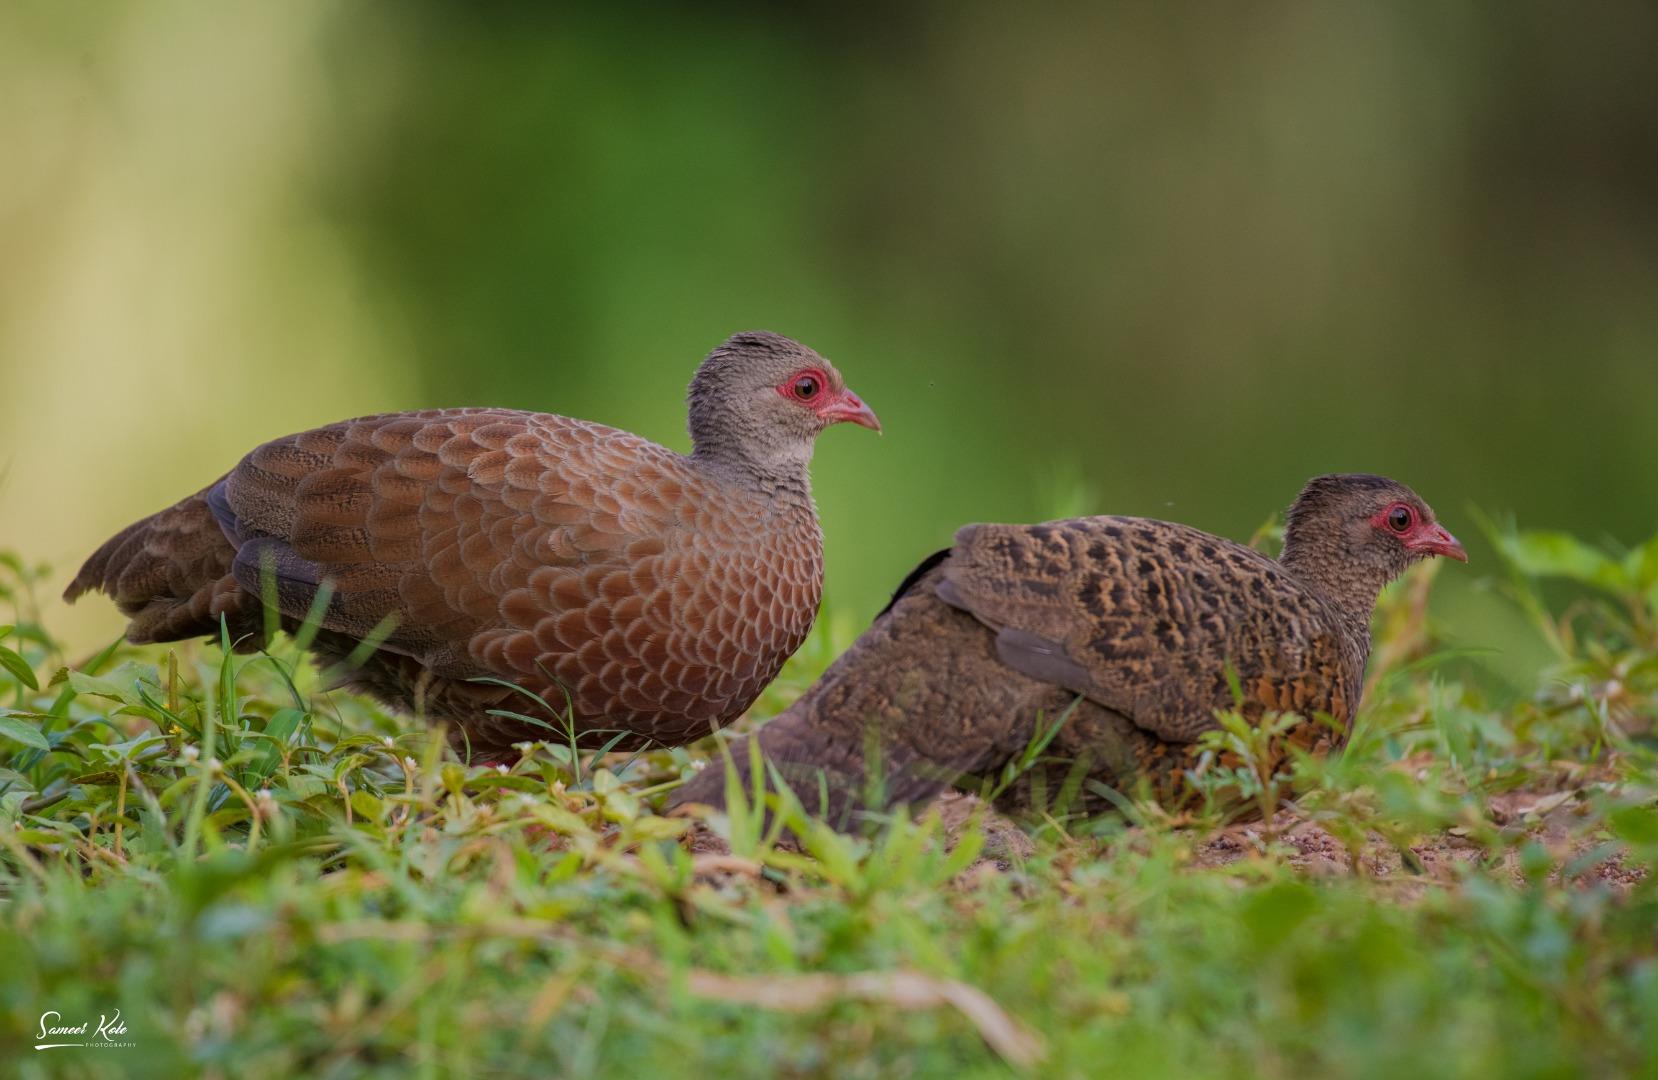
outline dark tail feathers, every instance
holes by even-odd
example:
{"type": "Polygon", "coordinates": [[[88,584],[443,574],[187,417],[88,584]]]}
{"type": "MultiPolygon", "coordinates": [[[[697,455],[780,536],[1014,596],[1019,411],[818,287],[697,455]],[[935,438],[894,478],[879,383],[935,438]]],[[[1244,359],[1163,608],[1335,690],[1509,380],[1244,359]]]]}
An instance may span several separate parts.
{"type": "Polygon", "coordinates": [[[237,610],[241,595],[230,570],[237,551],[216,520],[207,500],[210,488],[123,529],[102,545],[85,563],[63,595],[70,603],[88,591],[102,591],[113,598],[122,612],[131,618],[126,637],[134,643],[166,641],[215,634],[219,615],[237,610]]]}

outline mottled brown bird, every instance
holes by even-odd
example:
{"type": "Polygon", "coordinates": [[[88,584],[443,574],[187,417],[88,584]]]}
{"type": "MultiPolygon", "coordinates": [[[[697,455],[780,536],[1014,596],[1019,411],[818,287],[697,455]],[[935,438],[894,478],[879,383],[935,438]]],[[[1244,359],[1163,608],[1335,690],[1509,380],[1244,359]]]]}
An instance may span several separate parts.
{"type": "Polygon", "coordinates": [[[803,345],[770,332],[738,333],[707,355],[687,394],[692,453],[687,457],[623,431],[557,415],[484,408],[387,414],[350,420],[265,443],[210,487],[118,533],[89,559],[65,594],[69,601],[92,589],[108,593],[131,619],[126,636],[136,644],[217,634],[221,615],[246,648],[263,641],[262,582],[268,574],[281,622],[291,630],[315,611],[322,627],[312,648],[327,661],[342,661],[372,637],[379,646],[346,680],[403,710],[451,720],[475,755],[504,757],[514,741],[553,737],[544,727],[489,713],[512,710],[555,723],[523,695],[480,678],[503,679],[543,697],[594,745],[626,731],[623,745],[688,743],[743,712],[808,634],[820,602],[823,540],[809,486],[808,467],[816,436],[829,425],[850,421],[879,431],[878,421],[830,363],[803,345]]]}
{"type": "MultiPolygon", "coordinates": [[[[1290,509],[1280,559],[1182,525],[1127,517],[1092,517],[1034,525],[971,525],[959,530],[953,547],[928,559],[907,578],[886,611],[801,699],[756,734],[762,752],[806,804],[843,828],[858,810],[925,801],[952,784],[970,787],[1020,754],[1039,732],[1059,727],[1040,767],[1011,797],[1029,796],[1031,779],[1057,787],[1087,779],[1120,792],[1144,775],[1172,799],[1192,743],[1235,703],[1229,670],[1242,693],[1241,712],[1254,721],[1270,710],[1310,718],[1292,736],[1305,743],[1343,739],[1359,703],[1369,648],[1371,616],[1381,588],[1417,561],[1436,554],[1466,561],[1463,548],[1408,486],[1371,475],[1333,475],[1311,480],[1290,509]],[[1310,722],[1323,714],[1337,727],[1310,722]]],[[[723,806],[725,770],[714,766],[678,791],[672,803],[723,806]]],[[[733,746],[734,762],[748,784],[749,747],[733,746]]]]}

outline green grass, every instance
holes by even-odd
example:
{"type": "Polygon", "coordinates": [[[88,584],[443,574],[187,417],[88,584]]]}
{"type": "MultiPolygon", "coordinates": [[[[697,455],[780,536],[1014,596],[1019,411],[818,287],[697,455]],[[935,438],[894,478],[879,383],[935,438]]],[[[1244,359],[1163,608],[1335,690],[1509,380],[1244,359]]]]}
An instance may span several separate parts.
{"type": "MultiPolygon", "coordinates": [[[[1507,560],[1505,585],[1557,657],[1525,695],[1497,699],[1440,654],[1420,577],[1391,590],[1379,615],[1375,683],[1346,754],[1264,770],[1248,730],[1214,736],[1246,766],[1197,778],[1207,805],[1176,817],[1130,794],[1119,815],[1093,820],[1032,819],[1029,844],[1009,842],[1005,826],[896,820],[873,839],[838,837],[781,808],[804,836],[804,851],[780,850],[743,806],[712,826],[731,840],[732,855],[691,854],[681,835],[690,824],[652,809],[708,749],[592,759],[540,745],[509,770],[464,766],[431,734],[324,685],[287,640],[269,656],[227,656],[216,648],[114,649],[71,662],[33,616],[36,572],[1,556],[0,735],[0,1062],[20,1076],[676,1075],[1613,1076],[1658,1072],[1658,829],[1649,728],[1658,716],[1658,542],[1615,556],[1558,536],[1491,530],[1507,560]],[[75,1023],[120,1009],[132,1047],[32,1050],[43,1011],[75,1023]],[[1231,823],[1223,787],[1273,815],[1253,825],[1231,823]],[[1308,858],[1307,836],[1332,840],[1335,856],[1308,858]]],[[[769,716],[823,668],[856,628],[829,620],[756,713],[769,716]]]]}

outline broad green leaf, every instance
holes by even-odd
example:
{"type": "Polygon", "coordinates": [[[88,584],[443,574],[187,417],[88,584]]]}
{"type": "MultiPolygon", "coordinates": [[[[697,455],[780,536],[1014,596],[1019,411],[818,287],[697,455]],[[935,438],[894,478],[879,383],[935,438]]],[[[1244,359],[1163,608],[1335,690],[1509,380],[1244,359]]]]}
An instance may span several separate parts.
{"type": "Polygon", "coordinates": [[[629,836],[632,841],[651,841],[677,838],[690,828],[691,822],[685,819],[670,818],[653,815],[648,815],[639,818],[632,823],[629,836]]]}
{"type": "Polygon", "coordinates": [[[1658,845],[1658,814],[1648,807],[1640,806],[1616,808],[1609,816],[1608,821],[1614,834],[1631,845],[1648,848],[1658,845]]]}
{"type": "Polygon", "coordinates": [[[472,779],[471,784],[480,792],[492,790],[502,790],[529,793],[538,793],[545,790],[545,784],[528,776],[516,775],[493,775],[486,773],[472,779]]]}
{"type": "Polygon", "coordinates": [[[286,790],[296,799],[307,799],[330,792],[331,786],[313,777],[293,775],[286,782],[286,790]]]}
{"type": "Polygon", "coordinates": [[[360,817],[376,822],[380,821],[384,815],[386,808],[384,802],[363,790],[356,790],[351,793],[350,804],[354,812],[360,817]]]}
{"type": "Polygon", "coordinates": [[[602,813],[606,819],[618,823],[631,821],[638,817],[640,808],[638,798],[623,786],[608,770],[600,770],[595,777],[595,792],[602,806],[602,813]],[[601,786],[600,778],[609,777],[609,782],[601,786]]]}
{"type": "Polygon", "coordinates": [[[1275,884],[1259,891],[1247,903],[1244,921],[1256,945],[1264,951],[1277,947],[1319,909],[1318,894],[1304,882],[1294,881],[1275,884]]]}
{"type": "Polygon", "coordinates": [[[292,708],[282,708],[273,713],[265,725],[263,734],[272,740],[266,743],[255,770],[261,778],[271,775],[281,762],[283,749],[300,725],[305,715],[302,711],[292,708]]]}
{"type": "Polygon", "coordinates": [[[152,746],[164,746],[166,741],[164,737],[154,732],[146,732],[131,739],[113,743],[92,743],[90,749],[102,752],[108,760],[136,760],[143,751],[152,746]]]}
{"type": "Polygon", "coordinates": [[[8,711],[0,711],[0,734],[32,748],[44,751],[50,749],[49,743],[39,728],[19,718],[8,711]]]}
{"type": "Polygon", "coordinates": [[[27,661],[19,653],[0,645],[0,667],[3,667],[31,690],[39,690],[39,685],[35,675],[27,661]]]}
{"type": "Polygon", "coordinates": [[[89,675],[83,672],[71,671],[68,678],[70,686],[78,693],[118,701],[124,704],[143,704],[131,691],[110,678],[89,675]]]}
{"type": "Polygon", "coordinates": [[[1624,569],[1627,576],[1636,588],[1648,590],[1658,587],[1658,536],[1654,536],[1631,551],[1624,560],[1624,569]]]}
{"type": "Polygon", "coordinates": [[[451,795],[462,795],[465,785],[465,770],[459,765],[452,763],[445,763],[440,773],[440,779],[443,786],[451,795]]]}
{"type": "Polygon", "coordinates": [[[1503,537],[1501,543],[1505,554],[1518,569],[1531,576],[1564,578],[1613,592],[1627,591],[1633,585],[1623,564],[1569,534],[1546,531],[1530,531],[1503,537]]]}
{"type": "Polygon", "coordinates": [[[575,837],[590,836],[592,831],[584,819],[578,815],[560,806],[555,806],[549,803],[533,804],[529,809],[530,814],[556,834],[575,837]]]}
{"type": "Polygon", "coordinates": [[[57,845],[72,841],[72,837],[40,828],[18,829],[12,835],[15,841],[21,844],[45,847],[51,849],[56,849],[57,845]]]}

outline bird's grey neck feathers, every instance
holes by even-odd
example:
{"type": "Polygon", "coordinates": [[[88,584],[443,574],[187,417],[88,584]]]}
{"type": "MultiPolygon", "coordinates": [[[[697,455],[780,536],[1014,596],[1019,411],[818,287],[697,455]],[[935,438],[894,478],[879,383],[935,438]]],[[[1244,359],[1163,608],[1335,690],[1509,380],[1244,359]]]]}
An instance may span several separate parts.
{"type": "Polygon", "coordinates": [[[810,501],[809,467],[814,447],[814,431],[777,424],[775,416],[767,417],[734,354],[716,349],[698,370],[688,390],[688,426],[693,448],[692,459],[705,467],[795,501],[810,501]]]}
{"type": "Polygon", "coordinates": [[[810,442],[779,446],[754,438],[740,427],[724,426],[698,436],[693,425],[693,445],[692,460],[704,468],[745,485],[764,489],[767,493],[791,502],[810,502],[809,468],[813,447],[810,442]]]}

